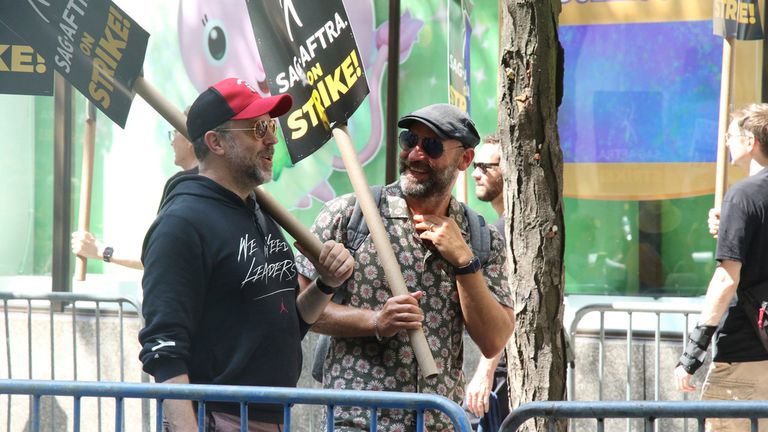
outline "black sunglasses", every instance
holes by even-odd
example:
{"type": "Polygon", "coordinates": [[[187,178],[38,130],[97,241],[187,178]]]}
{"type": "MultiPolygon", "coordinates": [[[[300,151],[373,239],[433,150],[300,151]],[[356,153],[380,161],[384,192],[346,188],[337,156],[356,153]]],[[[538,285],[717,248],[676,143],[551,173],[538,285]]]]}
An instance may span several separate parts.
{"type": "Polygon", "coordinates": [[[421,146],[423,150],[430,158],[435,159],[439,158],[444,152],[445,148],[442,141],[436,138],[426,137],[420,136],[408,130],[403,130],[399,136],[399,145],[404,150],[412,150],[421,140],[421,146]]]}
{"type": "Polygon", "coordinates": [[[480,169],[482,173],[487,173],[490,168],[493,167],[497,167],[501,164],[499,162],[493,163],[474,162],[472,166],[476,169],[480,169]]]}

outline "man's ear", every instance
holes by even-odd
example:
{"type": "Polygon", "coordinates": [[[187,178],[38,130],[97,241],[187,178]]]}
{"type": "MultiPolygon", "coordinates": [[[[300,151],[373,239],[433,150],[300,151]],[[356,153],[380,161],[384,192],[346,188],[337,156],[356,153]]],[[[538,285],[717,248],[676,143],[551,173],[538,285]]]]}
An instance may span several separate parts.
{"type": "Polygon", "coordinates": [[[206,145],[211,153],[221,156],[225,153],[224,144],[222,137],[218,132],[212,131],[207,131],[203,138],[206,145]]]}
{"type": "Polygon", "coordinates": [[[474,157],[474,148],[466,148],[462,154],[461,159],[457,168],[461,171],[465,171],[470,165],[474,157]]]}

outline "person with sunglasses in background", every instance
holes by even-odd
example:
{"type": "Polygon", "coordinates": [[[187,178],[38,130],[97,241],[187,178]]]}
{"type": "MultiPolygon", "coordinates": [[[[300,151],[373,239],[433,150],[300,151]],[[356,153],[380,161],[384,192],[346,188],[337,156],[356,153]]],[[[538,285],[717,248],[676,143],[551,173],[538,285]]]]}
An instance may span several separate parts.
{"type": "MultiPolygon", "coordinates": [[[[463,334],[465,328],[486,357],[493,357],[503,349],[514,328],[515,319],[506,278],[504,244],[496,229],[489,229],[490,253],[483,265],[470,246],[471,228],[464,207],[451,195],[458,173],[470,167],[480,138],[473,121],[462,111],[448,103],[427,106],[401,118],[397,125],[404,129],[399,136],[400,152],[399,157],[400,179],[382,188],[378,204],[384,225],[403,274],[409,294],[392,297],[370,235],[354,251],[356,266],[352,277],[343,285],[312,330],[331,337],[323,368],[323,387],[330,389],[345,389],[432,393],[445,396],[460,404],[464,398],[463,353],[463,334]],[[439,372],[435,378],[425,378],[420,372],[406,332],[411,329],[423,329],[439,372]]],[[[322,239],[347,243],[350,220],[356,205],[355,195],[347,194],[326,203],[311,228],[322,239]]],[[[333,413],[335,430],[354,431],[369,430],[370,416],[366,409],[337,407],[333,413]]],[[[379,431],[409,431],[417,429],[414,411],[381,409],[376,423],[379,431]]],[[[425,430],[436,431],[451,430],[451,422],[443,415],[428,410],[424,416],[425,430]]],[[[305,258],[297,256],[301,286],[310,286],[317,273],[313,265],[305,258]]]]}
{"type": "MultiPolygon", "coordinates": [[[[301,371],[302,359],[301,340],[325,307],[335,289],[350,276],[354,265],[351,255],[339,242],[327,241],[323,245],[318,259],[311,259],[320,276],[300,294],[293,252],[276,222],[256,204],[254,188],[272,179],[274,149],[277,142],[275,117],[286,114],[293,103],[289,94],[262,98],[250,85],[235,77],[217,83],[199,95],[189,110],[187,126],[199,164],[199,174],[180,177],[170,185],[168,196],[144,240],[142,258],[144,265],[142,310],[146,325],[139,333],[143,369],[154,377],[156,382],[289,387],[295,387],[301,371]]],[[[213,432],[240,430],[240,404],[210,402],[205,405],[207,418],[201,420],[213,432]]],[[[279,405],[248,404],[248,431],[283,431],[283,407],[279,405]]],[[[189,400],[164,401],[166,430],[177,431],[197,430],[196,410],[189,400]]]]}
{"type": "MultiPolygon", "coordinates": [[[[497,431],[501,423],[509,413],[509,393],[507,381],[506,350],[502,351],[491,359],[481,355],[475,372],[467,386],[465,398],[465,406],[467,411],[472,414],[471,421],[474,428],[479,431],[497,431]]],[[[500,149],[500,138],[498,134],[489,134],[483,139],[483,143],[478,148],[474,157],[472,176],[475,181],[475,190],[476,196],[480,201],[489,202],[499,216],[494,225],[499,232],[506,248],[503,190],[503,178],[500,163],[501,158],[500,149]]]]}

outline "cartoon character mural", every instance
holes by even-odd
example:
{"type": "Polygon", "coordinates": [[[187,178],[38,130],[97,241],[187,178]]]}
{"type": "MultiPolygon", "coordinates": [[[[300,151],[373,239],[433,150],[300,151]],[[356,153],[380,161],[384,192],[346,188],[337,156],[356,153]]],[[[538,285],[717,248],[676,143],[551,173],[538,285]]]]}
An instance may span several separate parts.
{"type": "MultiPolygon", "coordinates": [[[[263,95],[269,94],[267,79],[255,41],[245,2],[241,0],[223,0],[215,2],[200,0],[179,1],[178,28],[183,64],[194,87],[199,91],[226,77],[241,77],[252,82],[263,95]]],[[[370,94],[349,122],[348,129],[357,148],[360,163],[365,165],[375,157],[382,145],[383,129],[381,90],[382,75],[386,67],[388,50],[388,21],[383,22],[376,30],[374,15],[373,0],[343,0],[352,26],[369,83],[370,94]]],[[[301,174],[292,171],[297,169],[291,163],[285,148],[277,149],[274,161],[274,181],[266,186],[267,191],[279,192],[280,200],[290,208],[310,208],[313,197],[325,203],[337,195],[328,180],[333,169],[344,170],[344,165],[337,153],[336,145],[325,146],[301,163],[301,174]]],[[[407,59],[423,25],[422,21],[413,18],[406,10],[401,18],[400,63],[407,59]]]]}

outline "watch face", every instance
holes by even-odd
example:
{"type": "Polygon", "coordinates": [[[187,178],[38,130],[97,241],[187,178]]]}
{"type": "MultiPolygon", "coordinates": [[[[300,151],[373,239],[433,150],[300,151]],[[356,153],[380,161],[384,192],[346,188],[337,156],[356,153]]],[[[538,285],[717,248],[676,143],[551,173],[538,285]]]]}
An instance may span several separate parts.
{"type": "Polygon", "coordinates": [[[103,252],[103,260],[106,262],[110,262],[113,254],[113,248],[111,247],[106,247],[103,252]]]}

